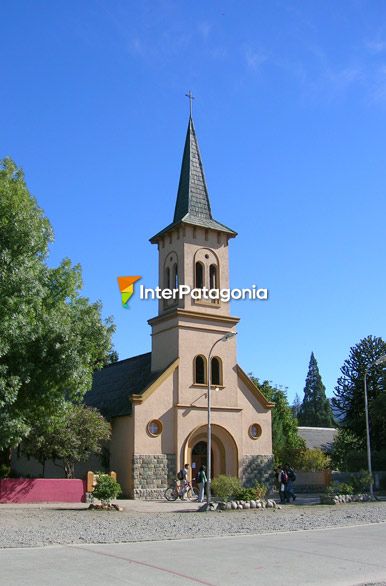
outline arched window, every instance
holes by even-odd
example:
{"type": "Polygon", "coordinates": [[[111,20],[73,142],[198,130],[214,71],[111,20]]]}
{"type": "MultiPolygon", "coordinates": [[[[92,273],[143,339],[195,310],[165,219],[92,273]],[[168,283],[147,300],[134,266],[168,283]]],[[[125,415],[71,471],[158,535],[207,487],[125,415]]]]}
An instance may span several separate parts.
{"type": "Polygon", "coordinates": [[[220,358],[216,357],[213,357],[211,361],[211,384],[214,385],[222,385],[222,366],[220,358]]]}
{"type": "Polygon", "coordinates": [[[199,355],[195,357],[194,362],[194,383],[197,384],[205,384],[206,382],[206,361],[204,357],[200,355],[199,355]]]}
{"type": "Polygon", "coordinates": [[[173,288],[177,289],[179,285],[178,273],[178,269],[177,264],[176,262],[173,267],[173,288]]]}
{"type": "Polygon", "coordinates": [[[210,287],[208,288],[213,289],[218,289],[217,276],[217,266],[213,264],[211,264],[209,269],[210,287]]]}
{"type": "Polygon", "coordinates": [[[170,269],[168,266],[165,271],[165,288],[170,289],[170,269]]]}
{"type": "Polygon", "coordinates": [[[200,262],[196,262],[195,269],[195,287],[198,288],[203,288],[204,286],[204,265],[200,262]]]}

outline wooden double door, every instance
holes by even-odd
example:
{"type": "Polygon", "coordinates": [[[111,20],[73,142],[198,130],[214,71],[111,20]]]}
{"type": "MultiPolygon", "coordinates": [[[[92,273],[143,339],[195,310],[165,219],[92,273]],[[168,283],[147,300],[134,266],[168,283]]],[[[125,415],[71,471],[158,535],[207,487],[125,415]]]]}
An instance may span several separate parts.
{"type": "MultiPolygon", "coordinates": [[[[192,474],[193,483],[197,483],[198,472],[203,464],[207,470],[207,441],[201,441],[196,444],[192,450],[192,460],[191,464],[192,474]]],[[[215,472],[213,468],[213,452],[212,450],[211,461],[211,467],[212,469],[211,473],[212,479],[215,475],[215,472]]]]}

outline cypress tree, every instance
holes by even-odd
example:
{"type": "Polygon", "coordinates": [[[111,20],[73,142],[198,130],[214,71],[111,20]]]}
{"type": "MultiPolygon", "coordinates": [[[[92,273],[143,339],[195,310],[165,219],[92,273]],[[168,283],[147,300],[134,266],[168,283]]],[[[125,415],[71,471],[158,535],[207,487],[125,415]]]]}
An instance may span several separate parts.
{"type": "Polygon", "coordinates": [[[323,384],[316,359],[312,351],[309,365],[308,372],[305,384],[303,401],[298,414],[298,421],[300,426],[323,427],[333,427],[335,423],[330,403],[325,393],[325,388],[323,384]]]}

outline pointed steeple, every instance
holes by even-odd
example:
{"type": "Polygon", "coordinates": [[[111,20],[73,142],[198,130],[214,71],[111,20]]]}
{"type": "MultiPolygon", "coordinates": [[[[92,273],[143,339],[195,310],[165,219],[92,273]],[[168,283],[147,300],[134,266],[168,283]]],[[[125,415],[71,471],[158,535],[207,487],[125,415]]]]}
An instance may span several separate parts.
{"type": "Polygon", "coordinates": [[[205,181],[204,172],[192,118],[190,116],[186,137],[182,163],[176,204],[174,216],[174,222],[182,221],[187,215],[205,219],[212,219],[207,187],[205,181]]]}
{"type": "Polygon", "coordinates": [[[171,229],[182,223],[190,224],[227,233],[231,238],[238,234],[226,226],[213,219],[210,204],[198,143],[194,127],[192,116],[190,114],[184,149],[179,184],[173,222],[149,240],[154,243],[161,236],[171,229]]]}

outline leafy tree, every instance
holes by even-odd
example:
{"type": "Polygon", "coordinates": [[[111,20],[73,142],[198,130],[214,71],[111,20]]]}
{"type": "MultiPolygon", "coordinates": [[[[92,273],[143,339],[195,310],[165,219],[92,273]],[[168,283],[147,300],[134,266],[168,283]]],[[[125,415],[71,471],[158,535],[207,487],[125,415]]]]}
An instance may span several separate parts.
{"type": "Polygon", "coordinates": [[[349,358],[345,360],[341,370],[342,375],[338,380],[335,389],[334,406],[342,418],[342,426],[358,438],[363,448],[365,448],[366,431],[364,397],[364,376],[367,371],[367,387],[372,448],[376,451],[384,449],[385,443],[386,420],[385,403],[386,375],[382,365],[374,365],[375,361],[386,353],[386,343],[381,337],[368,336],[351,348],[349,358]]]}
{"type": "MultiPolygon", "coordinates": [[[[372,440],[372,444],[377,450],[385,449],[386,445],[386,394],[385,390],[382,392],[372,400],[369,407],[371,424],[372,431],[373,435],[376,435],[376,441],[372,440]]],[[[384,385],[382,389],[386,389],[384,385]]]]}
{"type": "Polygon", "coordinates": [[[340,428],[333,442],[331,452],[331,457],[332,467],[337,470],[342,470],[344,471],[349,470],[348,462],[348,458],[352,452],[356,453],[360,453],[364,451],[363,439],[359,438],[347,429],[340,428]]]}
{"type": "Polygon", "coordinates": [[[330,403],[326,396],[324,387],[315,356],[312,352],[311,355],[304,391],[304,396],[302,404],[298,413],[298,421],[300,426],[323,427],[333,427],[335,423],[330,403]]]}
{"type": "Polygon", "coordinates": [[[117,362],[119,361],[119,357],[118,352],[114,349],[115,350],[111,350],[108,355],[106,361],[106,366],[117,362]]]}
{"type": "Polygon", "coordinates": [[[288,463],[295,467],[298,467],[298,460],[305,448],[305,442],[298,434],[297,425],[297,421],[288,402],[285,391],[272,387],[268,381],[260,383],[258,379],[250,375],[250,378],[268,400],[274,402],[275,406],[272,411],[272,433],[273,451],[276,463],[288,463]]]}
{"type": "Polygon", "coordinates": [[[33,331],[44,295],[44,287],[45,273],[43,261],[47,254],[48,246],[53,237],[49,223],[29,193],[24,182],[22,171],[9,159],[5,159],[0,168],[0,349],[0,447],[6,447],[27,433],[28,427],[23,417],[15,408],[19,390],[23,382],[28,380],[28,372],[14,372],[9,363],[9,352],[16,353],[20,347],[28,341],[33,344],[34,340],[33,331]]]}
{"type": "Polygon", "coordinates": [[[56,268],[49,268],[46,262],[49,244],[53,239],[53,233],[49,222],[29,192],[22,172],[11,159],[5,159],[0,166],[0,409],[0,450],[7,450],[27,436],[36,421],[54,414],[64,398],[80,402],[85,391],[90,389],[93,371],[105,364],[111,351],[111,336],[114,330],[111,320],[102,321],[100,303],[91,303],[79,294],[82,284],[80,266],[73,266],[67,258],[56,268]]]}
{"type": "Polygon", "coordinates": [[[57,412],[46,420],[40,419],[32,427],[27,440],[22,445],[22,451],[28,455],[36,458],[43,466],[43,476],[45,463],[47,459],[59,460],[63,463],[57,465],[63,466],[66,478],[73,478],[75,464],[86,460],[92,454],[101,453],[103,442],[110,438],[110,425],[97,410],[81,404],[74,404],[70,402],[64,402],[57,412]]]}

